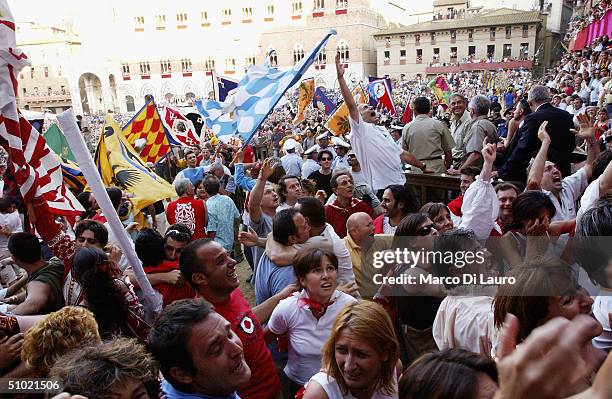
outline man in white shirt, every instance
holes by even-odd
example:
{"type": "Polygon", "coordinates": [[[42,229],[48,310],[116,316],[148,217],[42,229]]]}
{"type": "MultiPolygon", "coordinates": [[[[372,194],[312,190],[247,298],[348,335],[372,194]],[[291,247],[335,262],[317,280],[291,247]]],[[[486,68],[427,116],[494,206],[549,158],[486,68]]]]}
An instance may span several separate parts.
{"type": "Polygon", "coordinates": [[[297,176],[301,176],[302,170],[302,160],[300,156],[295,152],[298,144],[296,140],[289,138],[284,142],[283,148],[286,154],[281,159],[281,163],[287,175],[297,176]]]}
{"type": "Polygon", "coordinates": [[[413,164],[421,162],[413,156],[398,147],[386,128],[378,125],[380,117],[372,107],[365,105],[361,105],[359,110],[344,78],[344,69],[340,62],[339,53],[336,57],[336,67],[339,84],[346,105],[349,111],[349,121],[351,128],[351,143],[354,151],[361,164],[365,178],[375,192],[381,192],[388,186],[394,184],[405,184],[405,177],[402,167],[402,161],[413,164]]]}

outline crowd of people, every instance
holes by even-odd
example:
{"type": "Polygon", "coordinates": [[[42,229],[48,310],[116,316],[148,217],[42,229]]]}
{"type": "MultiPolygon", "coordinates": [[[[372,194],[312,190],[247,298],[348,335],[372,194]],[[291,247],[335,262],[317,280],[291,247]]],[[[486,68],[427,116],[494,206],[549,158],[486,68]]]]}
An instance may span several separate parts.
{"type": "MultiPolygon", "coordinates": [[[[338,55],[336,62],[338,90],[325,92],[334,103],[345,102],[350,133],[336,137],[325,126],[325,112],[310,108],[297,126],[292,99],[269,115],[251,144],[205,136],[200,147],[184,149],[155,166],[156,172],[174,186],[176,197],[162,198],[142,211],[144,218],[135,218],[127,187],[106,187],[106,193],[130,236],[140,265],[131,264],[92,192],[75,192],[85,212],[74,220],[54,216],[40,197],[27,203],[0,197],[0,371],[4,379],[35,378],[57,380],[61,398],[80,395],[90,398],[169,398],[318,399],[609,398],[612,394],[612,249],[607,237],[612,235],[612,81],[608,45],[601,42],[581,52],[568,54],[539,81],[524,69],[489,74],[466,72],[445,77],[452,95],[440,102],[423,79],[392,83],[397,116],[354,100],[338,55]],[[439,188],[423,193],[406,182],[406,173],[456,179],[460,192],[439,188]],[[136,273],[140,266],[163,304],[160,313],[146,306],[136,273]],[[258,157],[253,147],[269,145],[268,158],[258,157]],[[238,268],[250,269],[248,281],[240,282],[238,268]]],[[[78,122],[93,152],[105,117],[86,116],[78,122]]],[[[113,114],[121,126],[131,115],[113,114]]]]}

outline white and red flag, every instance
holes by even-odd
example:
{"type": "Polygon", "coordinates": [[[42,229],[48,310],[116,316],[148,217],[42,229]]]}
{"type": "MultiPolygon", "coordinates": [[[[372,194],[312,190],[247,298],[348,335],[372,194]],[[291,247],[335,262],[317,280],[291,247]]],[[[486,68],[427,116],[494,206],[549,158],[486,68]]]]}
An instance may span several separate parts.
{"type": "Polygon", "coordinates": [[[16,76],[23,67],[31,65],[26,55],[16,48],[15,23],[6,0],[0,0],[0,143],[9,154],[10,164],[22,197],[25,203],[29,203],[36,196],[44,199],[53,213],[59,215],[76,215],[82,213],[84,209],[65,185],[63,179],[61,167],[53,151],[48,147],[44,138],[18,111],[16,99],[18,93],[16,76]]]}
{"type": "Polygon", "coordinates": [[[170,133],[171,137],[178,145],[190,147],[199,147],[200,143],[196,130],[191,120],[187,118],[177,110],[166,106],[164,120],[170,133]]]}

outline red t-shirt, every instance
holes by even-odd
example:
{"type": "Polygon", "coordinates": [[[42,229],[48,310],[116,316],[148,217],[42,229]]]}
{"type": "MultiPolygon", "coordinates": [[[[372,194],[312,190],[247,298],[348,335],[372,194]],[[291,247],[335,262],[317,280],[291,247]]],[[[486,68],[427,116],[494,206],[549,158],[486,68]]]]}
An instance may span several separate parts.
{"type": "Polygon", "coordinates": [[[373,218],[374,216],[372,208],[365,202],[357,198],[353,198],[350,204],[349,204],[344,209],[340,204],[337,199],[329,205],[325,205],[325,212],[327,221],[334,229],[340,238],[344,238],[347,234],[346,223],[350,215],[359,212],[364,212],[373,218]]]}
{"type": "MultiPolygon", "coordinates": [[[[163,296],[163,306],[166,306],[177,300],[184,299],[190,299],[196,297],[196,292],[186,280],[181,287],[172,284],[164,283],[157,284],[153,287],[163,296]]],[[[178,261],[164,261],[158,265],[143,267],[146,274],[160,273],[165,273],[179,269],[178,261]]]]}
{"type": "Polygon", "coordinates": [[[166,215],[168,223],[171,224],[180,223],[186,225],[192,233],[192,240],[206,237],[205,228],[207,224],[207,211],[205,203],[203,200],[185,197],[181,197],[176,200],[169,203],[166,209],[166,215]]]}
{"type": "Polygon", "coordinates": [[[245,360],[251,370],[251,378],[247,387],[238,393],[242,399],[268,399],[278,397],[280,392],[280,381],[276,372],[274,361],[265,341],[262,327],[238,287],[232,293],[228,302],[220,304],[214,304],[215,311],[231,323],[231,328],[240,337],[243,347],[245,360]]]}

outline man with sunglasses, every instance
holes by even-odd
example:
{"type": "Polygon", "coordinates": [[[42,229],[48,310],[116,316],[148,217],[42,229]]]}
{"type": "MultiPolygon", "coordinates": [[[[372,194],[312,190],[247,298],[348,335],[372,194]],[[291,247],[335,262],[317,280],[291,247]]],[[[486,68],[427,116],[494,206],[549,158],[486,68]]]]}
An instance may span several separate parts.
{"type": "Polygon", "coordinates": [[[315,183],[315,188],[317,191],[321,190],[325,191],[328,198],[332,195],[331,183],[332,169],[332,164],[334,159],[334,155],[329,150],[325,149],[326,150],[321,150],[318,154],[318,158],[320,169],[310,174],[308,177],[309,180],[314,180],[316,184],[315,183]]]}

